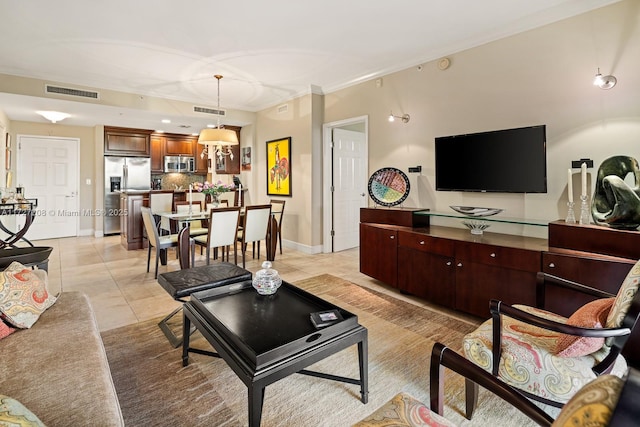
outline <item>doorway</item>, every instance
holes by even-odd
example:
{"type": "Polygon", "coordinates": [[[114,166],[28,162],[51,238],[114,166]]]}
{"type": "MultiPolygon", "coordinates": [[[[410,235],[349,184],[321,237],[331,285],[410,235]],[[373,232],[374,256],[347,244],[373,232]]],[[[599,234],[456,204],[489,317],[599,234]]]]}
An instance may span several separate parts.
{"type": "MultiPolygon", "coordinates": [[[[24,187],[25,198],[37,198],[37,214],[25,237],[31,240],[78,236],[80,214],[78,196],[79,184],[79,139],[73,138],[34,136],[17,135],[17,185],[24,187]]],[[[24,217],[18,217],[17,226],[21,227],[24,223],[24,217]]]]}
{"type": "Polygon", "coordinates": [[[324,141],[323,160],[323,207],[323,252],[337,252],[359,246],[359,225],[360,207],[367,207],[368,153],[368,116],[363,116],[341,121],[328,123],[323,126],[324,141]]]}

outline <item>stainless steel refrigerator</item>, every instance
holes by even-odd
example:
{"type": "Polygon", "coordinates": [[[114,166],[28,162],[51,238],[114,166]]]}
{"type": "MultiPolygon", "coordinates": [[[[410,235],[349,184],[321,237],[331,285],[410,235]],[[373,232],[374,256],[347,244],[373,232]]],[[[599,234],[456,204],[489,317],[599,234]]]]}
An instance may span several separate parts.
{"type": "Polygon", "coordinates": [[[118,157],[104,156],[105,192],[104,206],[105,210],[103,231],[105,235],[110,234],[118,234],[121,232],[120,227],[120,191],[146,191],[150,190],[151,180],[150,158],[132,157],[118,157]]]}

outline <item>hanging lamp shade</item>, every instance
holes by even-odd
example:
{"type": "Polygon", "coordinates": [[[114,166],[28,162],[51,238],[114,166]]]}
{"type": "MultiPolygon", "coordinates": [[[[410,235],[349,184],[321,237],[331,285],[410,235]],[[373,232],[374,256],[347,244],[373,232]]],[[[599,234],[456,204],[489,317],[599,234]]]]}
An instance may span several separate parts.
{"type": "Polygon", "coordinates": [[[236,132],[232,130],[223,128],[219,129],[211,129],[207,128],[202,130],[199,135],[198,143],[204,145],[224,145],[229,146],[238,145],[239,143],[236,132]]]}

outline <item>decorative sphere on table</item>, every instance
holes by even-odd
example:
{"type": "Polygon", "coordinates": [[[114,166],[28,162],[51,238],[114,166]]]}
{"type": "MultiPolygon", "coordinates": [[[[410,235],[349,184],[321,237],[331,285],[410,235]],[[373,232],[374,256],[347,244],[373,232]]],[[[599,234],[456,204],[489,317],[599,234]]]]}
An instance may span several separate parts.
{"type": "Polygon", "coordinates": [[[274,295],[282,283],[282,280],[279,276],[277,270],[271,268],[273,263],[265,260],[262,264],[262,269],[257,272],[252,282],[253,286],[260,295],[274,295]]]}

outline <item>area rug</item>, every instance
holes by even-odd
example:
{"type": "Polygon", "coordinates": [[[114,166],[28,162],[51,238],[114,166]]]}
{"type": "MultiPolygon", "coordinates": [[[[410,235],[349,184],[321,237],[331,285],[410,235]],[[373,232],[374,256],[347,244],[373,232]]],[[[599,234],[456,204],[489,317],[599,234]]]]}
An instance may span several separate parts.
{"type": "MultiPolygon", "coordinates": [[[[372,412],[400,391],[408,392],[425,403],[429,402],[429,360],[434,342],[439,341],[459,352],[463,335],[474,329],[474,325],[357,285],[328,274],[295,282],[298,286],[358,315],[359,322],[369,330],[369,404],[360,403],[358,386],[295,374],[267,387],[265,393],[262,426],[318,426],[333,427],[350,426],[372,412]]],[[[104,332],[102,335],[126,426],[247,426],[247,393],[244,385],[221,359],[191,354],[189,367],[181,366],[181,349],[172,349],[157,325],[157,321],[148,321],[104,332]]],[[[445,388],[446,394],[445,417],[460,425],[517,425],[522,427],[535,424],[512,407],[486,391],[481,390],[478,407],[472,422],[464,419],[464,381],[454,373],[447,371],[445,388]]],[[[357,348],[354,346],[313,365],[310,369],[355,378],[358,374],[357,348]]],[[[210,350],[208,344],[197,332],[192,338],[192,346],[210,350]]]]}

